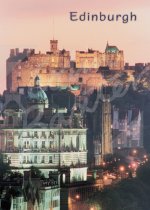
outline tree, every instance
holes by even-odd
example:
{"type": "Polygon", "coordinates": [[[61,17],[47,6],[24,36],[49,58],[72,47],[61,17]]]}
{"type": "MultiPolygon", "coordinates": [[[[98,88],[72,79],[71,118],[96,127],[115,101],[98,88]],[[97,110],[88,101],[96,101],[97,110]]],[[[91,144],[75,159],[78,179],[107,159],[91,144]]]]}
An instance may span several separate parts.
{"type": "Polygon", "coordinates": [[[42,174],[42,173],[37,167],[31,166],[30,170],[31,174],[31,178],[44,178],[44,174],[42,174]]]}
{"type": "Polygon", "coordinates": [[[148,184],[150,187],[150,162],[148,162],[142,166],[139,167],[137,171],[137,176],[140,180],[146,184],[148,184]]]}

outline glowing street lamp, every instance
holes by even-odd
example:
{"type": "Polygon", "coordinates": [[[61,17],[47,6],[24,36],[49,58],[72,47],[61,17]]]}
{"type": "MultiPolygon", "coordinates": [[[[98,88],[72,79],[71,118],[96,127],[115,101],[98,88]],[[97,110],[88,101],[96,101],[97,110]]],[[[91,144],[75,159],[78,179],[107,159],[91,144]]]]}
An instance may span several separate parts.
{"type": "Polygon", "coordinates": [[[137,164],[136,166],[136,163],[132,163],[132,167],[135,168],[136,168],[137,164]]]}
{"type": "Polygon", "coordinates": [[[133,151],[134,156],[135,155],[137,154],[137,150],[135,148],[133,151]]]}
{"type": "Polygon", "coordinates": [[[80,199],[80,195],[78,194],[74,197],[78,200],[80,199]]]}
{"type": "Polygon", "coordinates": [[[101,164],[104,166],[106,166],[106,163],[104,162],[101,164]]]}
{"type": "Polygon", "coordinates": [[[125,170],[125,167],[124,166],[120,166],[119,169],[121,176],[121,180],[123,178],[123,174],[125,170]]]}
{"type": "Polygon", "coordinates": [[[105,181],[109,178],[105,175],[103,178],[105,181]]]}
{"type": "Polygon", "coordinates": [[[122,172],[126,171],[125,170],[125,167],[124,166],[120,166],[119,170],[122,172]]]}

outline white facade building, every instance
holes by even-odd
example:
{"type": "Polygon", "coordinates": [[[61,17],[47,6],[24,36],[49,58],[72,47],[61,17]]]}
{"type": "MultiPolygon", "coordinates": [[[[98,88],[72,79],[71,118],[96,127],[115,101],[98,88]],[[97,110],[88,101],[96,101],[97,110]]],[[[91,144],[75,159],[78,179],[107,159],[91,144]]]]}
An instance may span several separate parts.
{"type": "Polygon", "coordinates": [[[25,169],[29,169],[32,165],[33,166],[37,167],[42,170],[46,177],[48,177],[50,171],[56,171],[60,169],[58,168],[70,167],[70,179],[71,183],[74,180],[86,181],[87,173],[87,159],[86,136],[86,129],[53,129],[45,129],[41,128],[37,129],[21,128],[23,129],[2,129],[0,137],[1,139],[1,150],[5,155],[5,156],[10,163],[10,166],[18,169],[23,172],[25,169]]]}
{"type": "Polygon", "coordinates": [[[30,200],[26,200],[25,198],[26,197],[22,195],[14,197],[11,198],[11,205],[10,210],[51,210],[60,210],[60,188],[58,188],[58,186],[53,187],[51,186],[42,186],[39,190],[39,201],[35,200],[34,205],[30,200]]]}

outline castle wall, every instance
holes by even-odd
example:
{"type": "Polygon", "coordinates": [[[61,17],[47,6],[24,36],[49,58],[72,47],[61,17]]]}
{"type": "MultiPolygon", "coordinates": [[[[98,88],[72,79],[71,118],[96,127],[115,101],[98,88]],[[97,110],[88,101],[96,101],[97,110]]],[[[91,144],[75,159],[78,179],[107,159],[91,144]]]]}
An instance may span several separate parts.
{"type": "Polygon", "coordinates": [[[87,51],[89,52],[76,51],[76,68],[99,68],[101,65],[101,67],[108,66],[110,70],[123,70],[124,68],[124,58],[123,51],[119,51],[114,53],[107,53],[109,52],[102,53],[98,51],[87,51]]]}
{"type": "Polygon", "coordinates": [[[47,68],[48,62],[42,62],[42,63],[37,61],[37,65],[34,60],[33,58],[33,62],[31,58],[28,62],[19,64],[14,70],[13,72],[12,79],[12,85],[11,89],[12,91],[16,91],[17,87],[26,86],[34,86],[34,78],[38,75],[41,81],[41,86],[52,86],[50,87],[63,86],[68,87],[73,84],[80,85],[84,85],[91,86],[96,88],[101,86],[102,84],[102,75],[95,72],[91,72],[87,73],[88,72],[83,72],[71,71],[71,69],[56,69],[48,67],[47,68]]]}

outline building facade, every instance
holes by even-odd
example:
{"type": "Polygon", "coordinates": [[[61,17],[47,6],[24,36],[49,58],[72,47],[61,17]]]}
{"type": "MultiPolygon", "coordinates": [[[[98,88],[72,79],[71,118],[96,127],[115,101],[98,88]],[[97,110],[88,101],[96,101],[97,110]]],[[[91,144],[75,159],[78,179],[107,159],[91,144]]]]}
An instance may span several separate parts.
{"type": "Polygon", "coordinates": [[[77,180],[82,181],[86,181],[87,177],[87,159],[86,136],[86,129],[51,129],[49,128],[45,129],[43,128],[39,129],[35,128],[33,129],[29,128],[25,129],[1,129],[1,150],[7,160],[10,164],[11,167],[16,167],[22,171],[29,169],[32,165],[42,170],[46,177],[48,177],[50,171],[57,171],[61,168],[70,167],[70,182],[77,180]]]}
{"type": "Polygon", "coordinates": [[[118,108],[114,108],[113,111],[113,121],[112,125],[113,129],[113,147],[121,149],[122,148],[142,148],[143,146],[143,113],[137,108],[133,108],[126,110],[119,110],[118,108]]]}
{"type": "Polygon", "coordinates": [[[81,51],[76,51],[76,68],[97,68],[97,69],[101,66],[105,66],[105,53],[101,53],[101,52],[90,49],[89,48],[87,52],[81,51]]]}
{"type": "MultiPolygon", "coordinates": [[[[49,175],[50,171],[60,171],[63,169],[67,168],[67,172],[63,174],[64,182],[66,180],[70,182],[81,181],[87,181],[87,153],[86,130],[83,125],[81,112],[76,110],[71,112],[65,108],[63,112],[53,111],[53,106],[50,104],[47,96],[40,86],[40,79],[37,75],[34,80],[34,86],[28,93],[26,97],[26,102],[23,106],[20,98],[26,96],[14,97],[13,100],[9,100],[9,98],[3,111],[4,121],[1,125],[0,144],[0,148],[10,166],[16,168],[22,172],[28,169],[28,171],[32,165],[42,170],[47,178],[49,175]],[[64,177],[69,173],[69,179],[64,177]]],[[[15,94],[9,94],[12,96],[15,94]]]]}
{"type": "Polygon", "coordinates": [[[65,50],[66,49],[60,50],[58,48],[58,41],[56,40],[50,40],[50,51],[46,52],[46,54],[40,52],[36,55],[35,50],[31,49],[32,50],[26,49],[22,52],[24,53],[19,53],[19,49],[11,49],[10,53],[10,57],[8,58],[6,62],[7,82],[7,90],[12,91],[14,91],[16,86],[30,86],[31,82],[33,87],[33,85],[34,79],[37,74],[43,74],[47,75],[50,74],[51,69],[59,69],[61,68],[66,69],[70,68],[70,52],[65,50]]]}
{"type": "Polygon", "coordinates": [[[38,178],[34,178],[32,179],[31,179],[26,182],[25,180],[21,187],[20,185],[18,188],[20,188],[20,193],[17,195],[11,197],[11,203],[10,210],[50,210],[48,209],[56,210],[60,210],[60,187],[57,182],[58,181],[51,180],[49,179],[41,180],[38,178]]]}
{"type": "Polygon", "coordinates": [[[100,67],[107,67],[111,70],[116,71],[123,71],[124,67],[124,56],[123,51],[121,51],[115,46],[111,46],[107,44],[105,52],[95,51],[97,50],[88,49],[88,52],[80,51],[76,51],[75,66],[71,66],[70,52],[65,50],[59,50],[57,40],[50,40],[50,50],[45,53],[35,53],[35,49],[25,49],[20,53],[18,49],[11,49],[9,57],[6,62],[7,84],[7,90],[12,91],[16,91],[18,87],[29,86],[34,86],[34,79],[37,74],[41,79],[41,86],[49,86],[54,87],[58,86],[65,87],[70,87],[73,85],[80,85],[89,86],[95,88],[99,88],[103,83],[104,85],[107,83],[101,74],[96,73],[100,67]]]}
{"type": "Polygon", "coordinates": [[[87,52],[81,51],[76,51],[76,68],[96,68],[108,66],[110,70],[123,70],[124,68],[124,55],[123,51],[120,51],[116,46],[112,46],[107,43],[107,45],[104,53],[90,49],[89,48],[87,52]]]}

